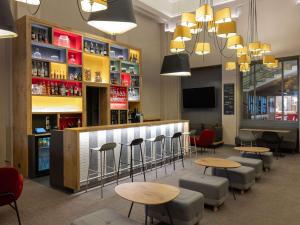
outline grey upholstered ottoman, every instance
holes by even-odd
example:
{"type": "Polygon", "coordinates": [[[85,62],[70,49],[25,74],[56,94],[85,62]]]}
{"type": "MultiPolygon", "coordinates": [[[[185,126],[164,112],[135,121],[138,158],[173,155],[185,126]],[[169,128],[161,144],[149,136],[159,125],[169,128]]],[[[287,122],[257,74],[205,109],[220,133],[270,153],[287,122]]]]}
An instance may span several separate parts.
{"type": "MultiPolygon", "coordinates": [[[[203,216],[204,204],[204,197],[201,193],[185,189],[181,189],[180,195],[174,200],[170,202],[168,206],[174,223],[174,225],[194,225],[199,223],[203,216]]],[[[149,217],[153,218],[165,223],[170,224],[169,218],[165,208],[162,204],[157,206],[148,206],[148,213],[149,217]]]]}
{"type": "Polygon", "coordinates": [[[100,210],[82,217],[75,220],[71,225],[120,225],[142,225],[125,216],[119,214],[113,210],[109,209],[103,209],[101,210],[100,210]]]}
{"type": "Polygon", "coordinates": [[[252,167],[240,166],[242,167],[231,169],[227,169],[228,175],[227,174],[225,169],[215,168],[213,168],[212,173],[213,175],[227,178],[229,175],[230,183],[230,187],[236,189],[241,190],[241,193],[245,192],[244,191],[249,189],[255,182],[255,169],[251,168],[252,167]]]}
{"type": "Polygon", "coordinates": [[[183,188],[199,192],[203,194],[204,196],[204,203],[207,205],[213,206],[214,207],[214,211],[216,211],[218,206],[222,205],[226,199],[228,195],[229,183],[227,178],[223,178],[221,177],[204,175],[197,173],[192,173],[180,178],[179,182],[179,186],[183,188]]]}
{"type": "Polygon", "coordinates": [[[262,160],[258,159],[247,158],[238,156],[233,156],[226,158],[229,160],[235,161],[240,163],[241,165],[251,167],[255,169],[256,175],[256,176],[254,177],[259,178],[262,176],[263,170],[263,164],[262,160]]]}
{"type": "Polygon", "coordinates": [[[261,155],[250,153],[241,153],[242,156],[246,158],[248,158],[261,159],[263,162],[263,167],[265,170],[269,170],[272,169],[273,163],[273,153],[271,152],[265,152],[267,153],[262,153],[261,155]]]}

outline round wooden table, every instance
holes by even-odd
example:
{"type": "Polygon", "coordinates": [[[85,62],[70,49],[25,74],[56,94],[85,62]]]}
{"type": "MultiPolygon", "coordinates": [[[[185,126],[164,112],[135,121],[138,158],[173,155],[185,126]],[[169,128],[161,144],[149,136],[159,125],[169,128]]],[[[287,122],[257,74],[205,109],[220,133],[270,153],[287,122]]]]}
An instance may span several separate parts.
{"type": "Polygon", "coordinates": [[[148,214],[148,206],[155,205],[160,205],[164,204],[170,220],[170,224],[174,225],[173,224],[173,220],[170,213],[167,203],[173,200],[180,194],[180,190],[176,187],[169,185],[157,183],[145,182],[134,182],[128,183],[121,184],[115,187],[115,192],[121,197],[127,200],[132,202],[129,212],[128,217],[130,216],[132,209],[134,203],[142,204],[145,205],[145,224],[147,224],[148,214]]]}
{"type": "Polygon", "coordinates": [[[269,148],[261,147],[235,147],[234,149],[238,151],[244,152],[253,153],[259,154],[269,152],[270,150],[269,148]]]}
{"type": "MultiPolygon", "coordinates": [[[[196,160],[195,163],[197,164],[205,167],[205,169],[203,174],[205,174],[208,167],[217,168],[221,168],[225,169],[226,173],[229,182],[230,184],[230,177],[228,171],[228,169],[238,168],[241,167],[241,164],[237,162],[230,160],[219,158],[211,157],[207,157],[209,158],[204,158],[196,160]]],[[[236,199],[234,189],[232,189],[233,196],[236,201],[236,199]]]]}

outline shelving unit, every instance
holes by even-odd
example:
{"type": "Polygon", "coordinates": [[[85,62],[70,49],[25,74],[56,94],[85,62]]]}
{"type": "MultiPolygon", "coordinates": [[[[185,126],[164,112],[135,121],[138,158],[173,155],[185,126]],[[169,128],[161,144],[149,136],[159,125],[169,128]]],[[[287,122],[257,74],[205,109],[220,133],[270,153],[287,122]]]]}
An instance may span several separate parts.
{"type": "Polygon", "coordinates": [[[18,37],[14,41],[14,57],[15,63],[13,80],[14,96],[14,137],[14,164],[26,177],[28,173],[28,135],[32,134],[35,127],[41,125],[43,120],[50,119],[51,129],[63,129],[67,127],[87,126],[91,122],[90,113],[97,109],[98,120],[95,120],[98,125],[119,124],[129,123],[129,116],[132,111],[141,111],[141,84],[142,80],[141,71],[141,50],[98,36],[84,33],[58,26],[36,18],[27,16],[17,20],[18,37]],[[132,99],[133,90],[138,90],[138,98],[132,99]],[[91,97],[94,93],[98,94],[97,98],[91,97]]]}

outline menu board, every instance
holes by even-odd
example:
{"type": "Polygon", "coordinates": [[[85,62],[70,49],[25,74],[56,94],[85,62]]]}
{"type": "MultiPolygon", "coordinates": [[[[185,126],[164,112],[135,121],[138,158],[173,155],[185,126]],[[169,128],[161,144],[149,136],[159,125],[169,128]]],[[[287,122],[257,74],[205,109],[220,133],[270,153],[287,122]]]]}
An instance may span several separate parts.
{"type": "Polygon", "coordinates": [[[234,115],[235,112],[234,107],[235,102],[234,87],[235,89],[234,84],[224,84],[224,115],[234,115]]]}

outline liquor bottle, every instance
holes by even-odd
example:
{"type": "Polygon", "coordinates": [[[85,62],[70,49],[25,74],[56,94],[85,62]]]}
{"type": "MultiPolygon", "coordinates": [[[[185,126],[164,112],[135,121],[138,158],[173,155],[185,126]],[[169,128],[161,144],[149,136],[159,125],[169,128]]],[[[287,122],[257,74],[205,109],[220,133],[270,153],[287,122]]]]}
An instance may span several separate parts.
{"type": "Polygon", "coordinates": [[[72,54],[69,60],[69,64],[74,64],[72,65],[76,64],[76,62],[74,54],[72,54]]]}
{"type": "Polygon", "coordinates": [[[50,84],[48,81],[46,87],[47,95],[49,96],[51,93],[51,89],[50,84]]]}
{"type": "Polygon", "coordinates": [[[50,89],[50,95],[55,95],[55,90],[53,82],[51,82],[50,87],[51,91],[50,89]]]}
{"type": "Polygon", "coordinates": [[[103,50],[104,48],[103,53],[104,54],[102,55],[107,56],[107,50],[105,46],[104,46],[103,50]]]}
{"type": "Polygon", "coordinates": [[[56,81],[54,89],[54,95],[58,95],[59,91],[59,89],[56,81]]]}
{"type": "Polygon", "coordinates": [[[95,54],[99,55],[99,46],[100,45],[96,44],[95,49],[95,54]]]}
{"type": "Polygon", "coordinates": [[[45,127],[47,131],[50,131],[51,127],[50,124],[50,117],[48,116],[46,116],[46,123],[45,127]]]}
{"type": "Polygon", "coordinates": [[[37,68],[37,64],[34,60],[32,63],[32,74],[33,76],[37,76],[38,74],[37,68]]]}
{"type": "Polygon", "coordinates": [[[69,89],[70,95],[71,96],[75,95],[74,94],[74,93],[73,89],[72,84],[69,89]]]}
{"type": "Polygon", "coordinates": [[[84,51],[86,52],[90,52],[89,48],[88,43],[86,40],[84,43],[84,51]]]}
{"type": "Polygon", "coordinates": [[[33,29],[32,30],[31,37],[33,42],[34,41],[36,40],[36,35],[33,29]]]}
{"type": "Polygon", "coordinates": [[[40,77],[44,77],[45,76],[45,72],[43,63],[41,63],[40,76],[40,77]]]}
{"type": "Polygon", "coordinates": [[[45,29],[44,34],[44,41],[47,45],[49,42],[48,37],[48,33],[45,29]]]}
{"type": "Polygon", "coordinates": [[[60,92],[61,96],[65,96],[66,94],[66,89],[64,83],[60,86],[60,92]]]}
{"type": "Polygon", "coordinates": [[[77,126],[80,127],[81,127],[81,122],[80,117],[77,122],[77,126]]]}
{"type": "Polygon", "coordinates": [[[43,82],[42,87],[42,95],[44,95],[44,97],[47,93],[46,89],[46,85],[45,82],[43,82]]]}
{"type": "Polygon", "coordinates": [[[37,76],[41,76],[41,69],[40,62],[37,62],[37,76]]]}
{"type": "Polygon", "coordinates": [[[91,43],[90,48],[90,53],[95,53],[94,45],[92,41],[91,43]]]}
{"type": "Polygon", "coordinates": [[[74,96],[78,96],[78,88],[76,84],[74,87],[74,96]]]}
{"type": "Polygon", "coordinates": [[[48,67],[47,63],[44,63],[44,75],[45,77],[49,77],[49,74],[48,67]]]}

